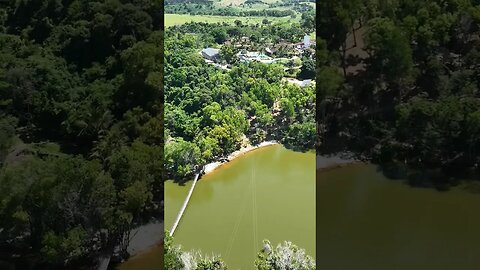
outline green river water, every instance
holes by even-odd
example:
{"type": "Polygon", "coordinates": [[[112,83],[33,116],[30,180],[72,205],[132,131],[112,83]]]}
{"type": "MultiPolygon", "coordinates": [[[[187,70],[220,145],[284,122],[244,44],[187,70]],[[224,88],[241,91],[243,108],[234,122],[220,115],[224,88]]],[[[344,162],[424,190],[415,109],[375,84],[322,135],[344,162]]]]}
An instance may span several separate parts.
{"type": "Polygon", "coordinates": [[[160,245],[152,249],[131,258],[116,268],[118,270],[164,270],[163,263],[163,247],[160,245]]]}
{"type": "MultiPolygon", "coordinates": [[[[255,150],[235,159],[200,179],[196,186],[187,208],[174,235],[174,242],[182,246],[185,251],[198,250],[207,255],[221,255],[231,270],[241,269],[248,270],[254,269],[256,254],[262,249],[262,239],[269,239],[274,246],[281,242],[288,240],[305,249],[313,258],[315,254],[315,154],[294,152],[286,149],[282,146],[276,145],[255,150]]],[[[191,181],[184,186],[168,181],[165,185],[165,228],[171,228],[190,187],[191,181]]]]}
{"type": "Polygon", "coordinates": [[[470,193],[459,187],[443,192],[427,188],[413,188],[398,180],[387,179],[373,165],[359,164],[330,170],[317,172],[317,208],[318,212],[317,227],[317,269],[342,270],[348,269],[363,270],[405,270],[423,270],[427,269],[446,270],[471,270],[480,269],[480,194],[470,193]]]}

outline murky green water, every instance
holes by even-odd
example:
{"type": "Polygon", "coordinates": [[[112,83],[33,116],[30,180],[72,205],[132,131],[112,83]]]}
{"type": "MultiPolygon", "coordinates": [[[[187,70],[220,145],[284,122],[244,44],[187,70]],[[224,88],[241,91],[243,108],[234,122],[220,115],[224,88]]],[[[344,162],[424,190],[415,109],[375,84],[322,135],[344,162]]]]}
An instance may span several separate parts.
{"type": "MultiPolygon", "coordinates": [[[[231,269],[253,270],[257,252],[262,248],[262,239],[268,239],[275,245],[286,240],[292,241],[299,246],[305,248],[309,255],[315,256],[315,153],[299,153],[288,150],[281,146],[272,146],[256,150],[236,159],[204,177],[198,182],[188,206],[174,236],[176,244],[181,244],[185,250],[200,250],[204,254],[220,254],[231,269]]],[[[165,186],[165,219],[166,229],[171,227],[190,187],[190,183],[182,187],[168,180],[165,186]]]]}
{"type": "Polygon", "coordinates": [[[424,188],[412,188],[400,181],[387,179],[372,165],[360,164],[317,173],[317,183],[319,192],[317,196],[318,219],[317,228],[317,269],[334,270],[354,269],[359,270],[396,269],[423,270],[428,269],[447,270],[456,269],[469,270],[480,269],[480,194],[474,194],[458,188],[445,192],[424,188]]]}
{"type": "Polygon", "coordinates": [[[163,259],[163,247],[164,246],[160,245],[148,251],[133,257],[132,257],[126,262],[121,264],[117,269],[120,270],[164,270],[163,259]]]}

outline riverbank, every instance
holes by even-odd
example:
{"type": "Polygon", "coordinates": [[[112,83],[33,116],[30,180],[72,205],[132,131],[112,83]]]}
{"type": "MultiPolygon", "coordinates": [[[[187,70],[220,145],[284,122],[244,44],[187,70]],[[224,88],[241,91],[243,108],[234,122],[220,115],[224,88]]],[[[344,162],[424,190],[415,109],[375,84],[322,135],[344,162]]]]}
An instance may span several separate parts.
{"type": "Polygon", "coordinates": [[[127,250],[130,256],[135,256],[145,252],[153,248],[157,245],[163,240],[164,236],[164,225],[163,221],[155,221],[138,227],[130,231],[130,236],[131,236],[129,244],[127,250]]]}
{"type": "MultiPolygon", "coordinates": [[[[126,260],[117,265],[115,264],[111,266],[109,264],[109,260],[104,261],[105,266],[97,268],[100,269],[117,269],[121,270],[126,269],[130,269],[131,265],[136,265],[138,260],[143,257],[151,257],[155,250],[163,243],[164,235],[164,221],[156,220],[151,222],[141,225],[135,228],[130,231],[129,242],[127,247],[127,251],[130,257],[126,260]]],[[[161,264],[155,265],[154,263],[153,267],[157,267],[161,264]]],[[[150,261],[154,261],[151,258],[150,261]]]]}
{"type": "Polygon", "coordinates": [[[339,153],[335,154],[326,156],[318,155],[316,157],[316,170],[319,171],[328,170],[337,168],[349,165],[356,163],[362,163],[362,161],[354,157],[353,154],[347,153],[339,153]]]}
{"type": "Polygon", "coordinates": [[[440,191],[446,191],[462,184],[467,191],[480,194],[480,186],[479,181],[480,175],[477,171],[467,170],[447,171],[442,168],[425,168],[411,167],[406,164],[399,162],[377,163],[366,157],[360,157],[350,152],[340,152],[330,155],[316,155],[316,168],[317,172],[322,172],[340,168],[355,164],[370,164],[376,166],[379,171],[387,178],[393,180],[404,180],[405,184],[412,187],[431,188],[440,191]]]}
{"type": "Polygon", "coordinates": [[[205,165],[205,174],[211,173],[212,172],[223,165],[224,164],[229,162],[236,158],[237,158],[251,151],[264,147],[281,144],[275,141],[266,141],[254,146],[250,145],[249,145],[231,153],[232,154],[228,155],[225,161],[218,161],[210,163],[205,165]]]}
{"type": "Polygon", "coordinates": [[[477,206],[480,202],[480,196],[466,192],[460,187],[456,187],[447,192],[440,192],[431,188],[414,188],[406,184],[407,179],[392,180],[384,175],[377,165],[365,163],[320,172],[316,183],[317,219],[325,221],[316,223],[317,240],[318,254],[317,260],[327,269],[388,270],[393,265],[398,269],[420,270],[427,269],[475,269],[480,262],[477,255],[480,251],[478,244],[480,237],[478,230],[480,223],[477,206]],[[366,261],[365,258],[374,258],[366,261]]]}
{"type": "Polygon", "coordinates": [[[159,243],[159,244],[145,252],[143,252],[129,259],[129,260],[115,268],[115,270],[164,270],[164,264],[163,257],[164,251],[163,246],[163,242],[159,243]]]}
{"type": "MultiPolygon", "coordinates": [[[[182,246],[185,251],[197,250],[206,255],[215,254],[222,257],[230,269],[251,269],[258,253],[263,247],[262,240],[267,239],[275,244],[288,240],[305,249],[308,255],[315,256],[315,251],[315,153],[311,152],[304,153],[288,149],[279,144],[248,152],[198,181],[194,193],[174,235],[174,244],[182,246]]],[[[165,223],[167,228],[173,225],[192,183],[183,186],[168,180],[165,184],[165,223]]]]}

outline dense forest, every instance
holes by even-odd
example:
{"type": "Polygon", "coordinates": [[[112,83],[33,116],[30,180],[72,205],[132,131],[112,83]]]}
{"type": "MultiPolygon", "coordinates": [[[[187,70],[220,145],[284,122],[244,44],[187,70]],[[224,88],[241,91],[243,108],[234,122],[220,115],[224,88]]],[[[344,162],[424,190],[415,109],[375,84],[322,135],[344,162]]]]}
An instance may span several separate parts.
{"type": "Polygon", "coordinates": [[[281,79],[286,75],[283,67],[278,64],[265,64],[256,62],[242,63],[234,60],[238,50],[235,46],[222,44],[228,41],[240,40],[244,35],[255,41],[268,40],[277,41],[283,38],[298,42],[302,37],[304,32],[299,24],[275,25],[277,24],[245,25],[238,21],[235,25],[199,23],[189,23],[179,26],[169,27],[165,33],[165,132],[166,139],[165,152],[166,170],[169,178],[182,180],[194,173],[197,166],[224,158],[233,151],[237,150],[246,142],[255,144],[268,140],[276,140],[291,148],[302,150],[312,149],[315,141],[315,90],[313,86],[303,87],[287,83],[281,79]],[[231,70],[225,70],[205,62],[199,51],[209,46],[220,47],[220,57],[227,59],[232,65],[231,70]]]}
{"type": "Polygon", "coordinates": [[[130,229],[153,216],[162,217],[160,206],[163,199],[163,157],[162,88],[163,32],[163,0],[123,0],[101,1],[79,0],[68,1],[52,0],[13,0],[0,2],[0,250],[1,260],[23,262],[27,260],[40,269],[53,269],[76,265],[92,265],[100,254],[111,255],[115,249],[119,257],[123,257],[130,229]]]}
{"type": "MultiPolygon", "coordinates": [[[[480,37],[480,2],[475,0],[393,0],[389,1],[371,0],[343,0],[339,1],[322,1],[318,2],[317,47],[317,77],[318,85],[317,100],[319,141],[317,151],[328,153],[349,150],[383,165],[387,168],[400,166],[421,171],[440,170],[446,175],[464,177],[470,172],[478,172],[480,161],[480,37]]],[[[434,180],[449,184],[450,180],[437,177],[434,180]]]]}

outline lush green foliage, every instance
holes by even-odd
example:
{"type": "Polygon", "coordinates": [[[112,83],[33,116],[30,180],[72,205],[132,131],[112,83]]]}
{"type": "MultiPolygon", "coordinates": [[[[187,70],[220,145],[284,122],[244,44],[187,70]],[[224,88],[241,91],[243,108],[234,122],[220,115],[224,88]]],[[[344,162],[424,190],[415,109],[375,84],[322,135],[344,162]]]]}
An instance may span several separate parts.
{"type": "Polygon", "coordinates": [[[162,1],[3,1],[0,10],[0,165],[0,245],[20,255],[30,255],[37,260],[55,265],[74,263],[88,264],[97,253],[111,252],[142,218],[156,212],[163,197],[162,167],[163,163],[162,83],[161,62],[163,58],[161,20],[162,1]]]}
{"type": "Polygon", "coordinates": [[[318,55],[319,97],[318,110],[321,151],[339,151],[329,146],[329,140],[342,141],[345,148],[359,152],[382,163],[401,163],[411,168],[424,169],[441,169],[445,172],[464,173],[470,169],[477,170],[480,163],[479,121],[480,107],[479,53],[480,43],[478,39],[480,22],[478,1],[389,1],[388,5],[381,1],[342,0],[333,2],[322,2],[322,12],[317,34],[321,38],[319,49],[324,48],[318,55]],[[343,81],[338,75],[327,76],[343,69],[345,76],[343,81]]]}
{"type": "Polygon", "coordinates": [[[180,270],[188,269],[191,270],[224,270],[228,269],[226,265],[222,259],[218,257],[211,258],[202,256],[199,252],[186,252],[182,251],[180,247],[173,244],[173,238],[170,236],[168,231],[165,232],[164,249],[164,261],[165,269],[180,270]]]}
{"type": "Polygon", "coordinates": [[[278,245],[274,250],[269,241],[265,239],[264,244],[264,249],[258,253],[258,257],[255,262],[256,268],[258,270],[280,270],[284,269],[301,270],[312,270],[316,269],[315,261],[310,256],[306,255],[305,250],[299,248],[290,242],[287,241],[278,245]]]}
{"type": "MultiPolygon", "coordinates": [[[[316,269],[315,262],[310,256],[306,255],[305,251],[299,248],[290,242],[285,242],[278,245],[274,250],[268,240],[264,240],[264,248],[258,254],[258,256],[254,263],[257,270],[281,270],[285,269],[298,270],[312,270],[316,269]]],[[[167,230],[165,233],[164,251],[165,265],[166,269],[178,270],[182,269],[199,270],[224,270],[228,268],[221,258],[217,257],[212,258],[204,257],[199,253],[182,251],[180,247],[173,244],[173,237],[170,237],[167,230]]]]}
{"type": "MultiPolygon", "coordinates": [[[[285,74],[282,66],[275,64],[263,64],[255,62],[245,63],[235,63],[230,70],[223,70],[204,62],[199,53],[203,47],[217,46],[226,40],[234,40],[248,34],[252,37],[263,35],[264,39],[278,39],[299,27],[298,25],[286,26],[269,25],[261,26],[247,26],[240,23],[235,26],[216,24],[194,23],[169,28],[166,33],[165,48],[165,101],[165,122],[167,143],[165,149],[167,172],[170,178],[183,179],[193,173],[196,167],[223,157],[240,148],[246,137],[252,143],[258,143],[267,140],[276,140],[284,143],[289,147],[303,150],[312,148],[315,136],[314,111],[315,96],[313,86],[303,88],[281,81],[285,74]]],[[[224,44],[220,52],[222,58],[233,58],[234,48],[224,44]]],[[[300,40],[302,36],[296,35],[288,38],[300,40]]]]}

